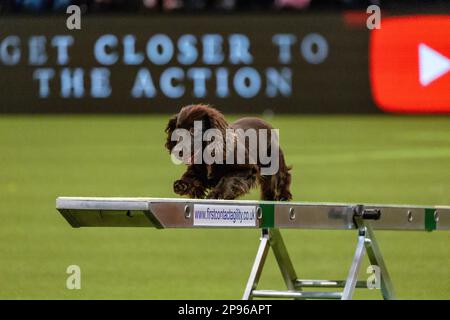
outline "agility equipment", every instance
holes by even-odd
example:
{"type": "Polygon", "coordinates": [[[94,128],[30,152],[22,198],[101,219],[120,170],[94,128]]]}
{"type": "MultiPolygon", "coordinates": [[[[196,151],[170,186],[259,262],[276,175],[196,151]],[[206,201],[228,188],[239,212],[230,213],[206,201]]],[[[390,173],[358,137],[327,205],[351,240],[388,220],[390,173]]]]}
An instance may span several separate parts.
{"type": "Polygon", "coordinates": [[[147,227],[160,229],[171,228],[248,228],[261,230],[260,243],[243,296],[244,300],[256,298],[331,299],[351,300],[356,288],[372,288],[373,283],[366,281],[358,281],[358,274],[366,251],[371,265],[379,270],[378,284],[384,299],[395,299],[394,289],[384,260],[374,234],[374,230],[420,230],[424,231],[443,230],[450,230],[450,206],[427,206],[381,205],[288,202],[221,200],[175,199],[165,198],[109,198],[59,197],[56,201],[56,208],[72,227],[147,227]],[[298,278],[279,229],[318,229],[357,230],[357,244],[351,265],[346,280],[307,280],[298,278]],[[287,288],[285,291],[273,290],[259,290],[257,287],[269,249],[272,249],[287,288]],[[343,288],[343,291],[329,292],[303,291],[310,287],[317,288],[343,288]]]}

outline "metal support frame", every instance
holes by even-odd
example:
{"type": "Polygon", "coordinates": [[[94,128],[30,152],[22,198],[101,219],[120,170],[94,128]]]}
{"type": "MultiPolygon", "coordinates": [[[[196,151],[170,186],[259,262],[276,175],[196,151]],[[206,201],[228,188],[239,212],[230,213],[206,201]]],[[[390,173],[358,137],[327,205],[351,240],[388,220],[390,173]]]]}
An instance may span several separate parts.
{"type": "Polygon", "coordinates": [[[278,201],[259,201],[165,198],[57,197],[56,208],[73,228],[90,227],[142,227],[162,229],[173,228],[229,228],[262,229],[261,242],[242,299],[251,299],[255,297],[289,298],[298,299],[351,299],[356,288],[368,288],[367,281],[358,281],[358,274],[366,251],[372,266],[378,266],[381,293],[384,299],[396,299],[389,274],[372,230],[391,230],[446,231],[450,230],[450,206],[423,206],[374,204],[318,203],[278,201]],[[281,229],[342,230],[357,230],[358,235],[356,248],[347,279],[343,280],[316,280],[298,279],[279,230],[281,229]],[[270,247],[273,251],[287,288],[287,291],[263,290],[256,289],[270,247]],[[228,219],[209,221],[196,215],[200,206],[222,211],[241,209],[245,207],[248,212],[254,212],[253,220],[239,223],[230,224],[228,219]],[[304,288],[343,288],[343,292],[313,292],[303,291],[304,288]]]}
{"type": "Polygon", "coordinates": [[[265,298],[319,299],[338,299],[347,300],[352,299],[354,292],[356,288],[367,288],[367,283],[364,281],[358,281],[358,274],[366,251],[371,264],[379,267],[380,272],[381,292],[384,299],[395,299],[395,293],[387,269],[370,223],[365,219],[376,219],[377,212],[369,212],[365,211],[361,208],[355,207],[354,222],[358,230],[358,235],[356,247],[351,266],[346,280],[306,280],[298,279],[296,273],[280,232],[278,229],[262,229],[262,235],[260,239],[260,243],[244,293],[243,300],[248,300],[256,297],[265,298]],[[274,254],[288,291],[268,290],[257,290],[257,287],[270,246],[274,254]],[[343,292],[306,292],[301,289],[306,287],[325,288],[343,288],[343,292]]]}
{"type": "Polygon", "coordinates": [[[395,299],[395,293],[392,282],[385,263],[378,244],[375,237],[372,227],[369,222],[359,217],[354,219],[358,226],[360,235],[362,231],[364,235],[364,246],[368,256],[371,265],[377,265],[380,269],[380,273],[381,291],[383,298],[387,300],[391,300],[395,299]]]}
{"type": "Polygon", "coordinates": [[[262,235],[260,239],[260,244],[245,290],[243,297],[243,300],[249,300],[255,295],[255,291],[259,281],[270,246],[271,247],[276,259],[285,283],[288,289],[289,290],[294,292],[296,288],[296,284],[297,278],[295,270],[291,261],[280,232],[278,229],[262,229],[262,235]]]}

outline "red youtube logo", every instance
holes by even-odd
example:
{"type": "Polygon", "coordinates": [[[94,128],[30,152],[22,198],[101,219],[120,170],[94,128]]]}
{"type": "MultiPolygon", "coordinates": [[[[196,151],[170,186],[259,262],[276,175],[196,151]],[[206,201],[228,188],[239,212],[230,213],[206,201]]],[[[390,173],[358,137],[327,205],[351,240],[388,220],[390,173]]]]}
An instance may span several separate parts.
{"type": "Polygon", "coordinates": [[[431,15],[427,16],[415,16],[383,18],[380,29],[372,31],[370,41],[370,73],[372,94],[376,103],[382,110],[390,112],[431,113],[450,113],[450,15],[431,15]]]}

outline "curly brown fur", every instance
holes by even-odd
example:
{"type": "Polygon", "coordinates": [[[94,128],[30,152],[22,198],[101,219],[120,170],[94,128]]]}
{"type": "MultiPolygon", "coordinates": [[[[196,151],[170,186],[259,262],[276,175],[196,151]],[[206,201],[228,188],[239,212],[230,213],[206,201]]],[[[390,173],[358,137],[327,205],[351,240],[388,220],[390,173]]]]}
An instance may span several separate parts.
{"type": "MultiPolygon", "coordinates": [[[[249,192],[251,188],[259,184],[261,189],[261,200],[278,200],[288,201],[292,199],[290,190],[291,176],[290,172],[291,168],[286,165],[283,153],[280,148],[279,153],[279,171],[273,175],[261,175],[260,170],[262,166],[259,162],[255,164],[235,164],[224,164],[202,164],[189,164],[187,170],[180,179],[174,182],[174,193],[181,195],[185,195],[191,198],[228,199],[235,199],[249,192]]],[[[167,136],[165,147],[171,152],[177,142],[171,140],[172,132],[178,128],[193,129],[194,121],[203,121],[205,130],[213,128],[219,129],[225,138],[227,129],[272,129],[269,123],[257,118],[243,118],[229,124],[218,110],[206,105],[199,104],[184,107],[170,119],[165,130],[167,136]]],[[[224,157],[230,150],[230,146],[224,145],[224,157]]],[[[232,149],[237,150],[233,143],[232,149]]],[[[248,152],[246,145],[246,156],[248,152]]]]}

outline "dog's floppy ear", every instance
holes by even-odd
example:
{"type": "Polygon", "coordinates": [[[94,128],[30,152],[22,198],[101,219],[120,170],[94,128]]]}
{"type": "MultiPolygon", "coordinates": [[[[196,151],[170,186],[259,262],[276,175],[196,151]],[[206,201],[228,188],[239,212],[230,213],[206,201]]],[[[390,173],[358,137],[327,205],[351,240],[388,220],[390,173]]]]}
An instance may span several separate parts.
{"type": "Polygon", "coordinates": [[[177,119],[177,115],[175,115],[171,118],[170,118],[168,123],[165,129],[165,131],[167,134],[167,136],[165,146],[168,149],[169,153],[170,153],[172,149],[176,144],[176,142],[171,140],[171,138],[172,134],[176,127],[177,119]]]}
{"type": "Polygon", "coordinates": [[[216,109],[210,107],[207,109],[207,113],[209,120],[209,121],[211,128],[219,129],[220,131],[224,132],[228,128],[228,124],[224,117],[222,113],[216,109]]]}

